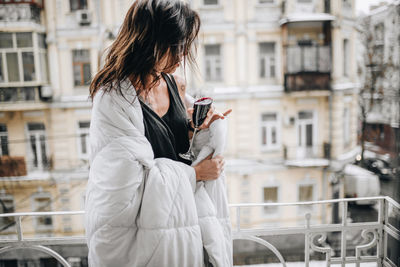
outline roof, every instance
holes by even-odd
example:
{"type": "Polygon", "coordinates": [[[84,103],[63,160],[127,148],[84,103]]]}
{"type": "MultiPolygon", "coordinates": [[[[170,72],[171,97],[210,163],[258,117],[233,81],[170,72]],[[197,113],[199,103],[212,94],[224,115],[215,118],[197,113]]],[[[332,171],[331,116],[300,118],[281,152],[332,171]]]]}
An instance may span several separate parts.
{"type": "Polygon", "coordinates": [[[286,160],[285,163],[286,166],[299,167],[324,167],[329,166],[329,160],[321,158],[307,158],[303,159],[300,159],[286,160]]]}
{"type": "Polygon", "coordinates": [[[351,164],[347,164],[344,169],[344,173],[346,176],[363,177],[367,177],[376,176],[374,173],[368,170],[356,165],[351,164]]]}
{"type": "Polygon", "coordinates": [[[335,16],[325,13],[294,13],[282,18],[279,22],[279,23],[282,27],[283,24],[297,22],[309,22],[328,21],[333,21],[337,18],[335,16]]]}

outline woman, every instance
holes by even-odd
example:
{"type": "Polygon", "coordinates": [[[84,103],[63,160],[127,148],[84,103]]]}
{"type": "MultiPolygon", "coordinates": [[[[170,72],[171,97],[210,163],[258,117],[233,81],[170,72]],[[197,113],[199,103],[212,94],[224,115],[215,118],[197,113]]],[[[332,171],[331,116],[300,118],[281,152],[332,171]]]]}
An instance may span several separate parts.
{"type": "Polygon", "coordinates": [[[220,135],[217,120],[227,115],[230,111],[221,114],[211,111],[202,127],[203,143],[197,142],[196,147],[208,148],[208,154],[214,152],[214,157],[198,158],[193,167],[179,157],[179,153],[186,152],[189,146],[189,128],[185,105],[185,85],[183,80],[170,74],[174,72],[182,60],[193,62],[191,47],[197,36],[200,25],[199,16],[184,3],[178,0],[138,0],[132,6],[126,16],[120,31],[108,54],[104,66],[94,78],[90,87],[90,94],[93,100],[90,140],[91,147],[89,180],[87,187],[85,209],[85,222],[90,266],[205,266],[231,266],[231,246],[229,222],[225,193],[220,189],[224,186],[216,183],[205,186],[201,181],[218,181],[224,166],[224,159],[216,153],[220,135]]]}

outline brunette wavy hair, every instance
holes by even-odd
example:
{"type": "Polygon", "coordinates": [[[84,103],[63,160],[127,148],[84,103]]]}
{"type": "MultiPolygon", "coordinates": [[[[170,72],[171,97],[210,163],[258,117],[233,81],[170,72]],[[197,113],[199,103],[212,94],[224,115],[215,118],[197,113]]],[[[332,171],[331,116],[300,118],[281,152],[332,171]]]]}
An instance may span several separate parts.
{"type": "Polygon", "coordinates": [[[106,92],[116,90],[123,95],[120,86],[120,82],[125,79],[129,78],[135,88],[138,96],[141,92],[145,93],[151,90],[160,78],[160,76],[155,68],[157,63],[167,55],[167,66],[171,67],[180,62],[183,56],[184,67],[187,61],[192,65],[195,63],[194,54],[196,47],[194,44],[200,28],[200,19],[198,14],[190,8],[188,4],[180,0],[138,0],[133,3],[126,16],[116,39],[111,46],[106,57],[104,66],[95,76],[90,85],[90,97],[93,99],[97,91],[101,88],[106,92]]]}

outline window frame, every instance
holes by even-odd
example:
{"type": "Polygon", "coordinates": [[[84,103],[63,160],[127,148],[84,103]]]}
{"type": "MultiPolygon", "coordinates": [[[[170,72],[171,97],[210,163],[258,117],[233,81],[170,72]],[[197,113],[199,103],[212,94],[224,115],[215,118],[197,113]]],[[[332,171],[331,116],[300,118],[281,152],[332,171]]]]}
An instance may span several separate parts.
{"type": "Polygon", "coordinates": [[[206,4],[205,1],[207,0],[201,0],[202,2],[202,6],[205,7],[211,7],[220,6],[221,3],[219,2],[222,0],[214,0],[217,2],[214,4],[206,4]]]}
{"type": "Polygon", "coordinates": [[[350,62],[349,55],[350,57],[349,50],[350,41],[348,38],[344,38],[343,41],[343,59],[342,57],[343,63],[343,76],[347,78],[350,76],[350,62]]]}
{"type": "Polygon", "coordinates": [[[346,106],[345,106],[343,110],[343,140],[344,148],[346,148],[350,145],[351,137],[350,139],[351,131],[351,111],[350,107],[346,106]]]}
{"type": "Polygon", "coordinates": [[[75,9],[71,8],[74,6],[70,3],[73,1],[77,1],[78,3],[82,0],[69,0],[69,8],[70,12],[75,12],[81,10],[88,10],[89,8],[89,1],[87,0],[83,0],[86,1],[86,6],[75,9]]]}
{"type": "Polygon", "coordinates": [[[313,156],[317,154],[318,134],[318,125],[317,110],[303,109],[297,111],[296,117],[296,121],[295,128],[296,126],[297,152],[297,158],[309,158],[310,152],[313,156]],[[312,126],[312,146],[307,146],[307,140],[306,136],[307,130],[306,126],[311,122],[312,126]],[[299,119],[300,112],[311,112],[313,117],[308,119],[299,119]],[[304,129],[299,130],[301,125],[303,125],[304,129]],[[300,136],[300,130],[303,135],[300,136]],[[304,145],[300,145],[303,143],[304,142],[304,145]],[[300,140],[303,139],[304,134],[304,140],[300,140]]]}
{"type": "Polygon", "coordinates": [[[260,140],[261,150],[264,151],[274,151],[279,150],[279,149],[281,145],[281,140],[280,135],[281,133],[280,116],[279,112],[270,111],[265,111],[260,114],[260,140]],[[276,120],[272,121],[263,121],[263,115],[267,115],[265,114],[275,114],[276,118],[276,120]],[[272,128],[276,126],[276,144],[272,144],[272,128]],[[264,127],[266,129],[267,139],[267,143],[263,145],[263,131],[264,127]]]}
{"type": "MultiPolygon", "coordinates": [[[[53,200],[52,196],[50,192],[37,192],[33,194],[32,193],[31,199],[32,211],[37,212],[45,212],[52,211],[53,209],[53,200]],[[49,206],[49,210],[44,211],[38,210],[39,208],[36,199],[40,199],[38,198],[48,198],[50,203],[48,206],[49,206]]],[[[52,216],[36,216],[33,220],[33,226],[36,232],[37,231],[49,231],[53,229],[54,227],[54,220],[52,216]],[[51,221],[51,224],[43,224],[39,223],[40,219],[44,219],[44,220],[48,219],[49,217],[51,221]]]]}
{"type": "MultiPolygon", "coordinates": [[[[12,202],[12,211],[6,213],[14,213],[16,208],[16,205],[14,196],[10,194],[0,193],[0,198],[4,204],[3,200],[11,200],[12,202]]],[[[0,224],[3,225],[2,229],[6,224],[3,222],[7,219],[11,221],[9,223],[15,222],[15,217],[7,217],[3,218],[2,217],[0,224]]],[[[12,225],[11,225],[4,230],[2,231],[7,232],[14,232],[15,230],[15,223],[12,225]]],[[[1,207],[3,211],[3,207],[1,207]]],[[[7,209],[9,208],[8,206],[7,209]]]]}
{"type": "MultiPolygon", "coordinates": [[[[281,199],[281,185],[278,183],[266,183],[268,184],[264,184],[261,189],[261,203],[279,203],[281,199]],[[277,198],[276,202],[265,202],[265,198],[264,189],[266,188],[276,188],[277,190],[277,198]]],[[[280,209],[281,210],[279,206],[273,206],[271,207],[266,206],[262,207],[262,214],[264,218],[274,218],[279,217],[280,213],[280,209]]]]}
{"type": "Polygon", "coordinates": [[[275,41],[261,41],[263,42],[258,42],[258,59],[259,57],[258,64],[258,75],[259,79],[264,80],[272,79],[276,79],[278,75],[277,74],[277,58],[276,54],[277,46],[277,42],[275,41]],[[273,44],[273,53],[269,54],[270,53],[262,53],[261,50],[261,45],[263,44],[273,44]],[[261,71],[262,64],[261,63],[262,59],[264,59],[265,76],[262,76],[261,71]],[[271,67],[273,67],[274,71],[273,76],[271,72],[271,67]],[[274,64],[270,63],[272,58],[273,58],[274,64]]]}
{"type": "Polygon", "coordinates": [[[9,148],[8,133],[8,129],[6,124],[4,123],[0,123],[0,125],[4,125],[5,129],[5,131],[0,131],[0,156],[3,156],[11,154],[9,152],[9,148]],[[3,141],[2,137],[6,137],[6,141],[7,153],[3,153],[3,141]]]}
{"type": "Polygon", "coordinates": [[[41,171],[49,169],[50,160],[49,155],[49,145],[47,136],[46,131],[46,126],[44,122],[35,122],[31,121],[33,122],[27,122],[26,125],[26,134],[28,142],[27,141],[28,151],[28,166],[29,166],[31,170],[36,170],[41,171]],[[34,151],[32,150],[31,139],[31,135],[35,135],[35,142],[37,157],[37,166],[34,166],[34,151]],[[44,127],[44,129],[38,130],[29,130],[29,124],[42,124],[44,127]],[[43,153],[42,148],[40,145],[40,138],[42,135],[44,139],[45,149],[44,153],[45,153],[46,158],[46,162],[42,157],[43,153]]]}
{"type": "MultiPolygon", "coordinates": [[[[300,188],[306,186],[311,186],[312,188],[312,200],[309,201],[315,201],[316,201],[317,195],[317,191],[316,193],[317,187],[316,181],[313,181],[313,179],[309,178],[306,179],[297,183],[296,190],[296,199],[299,203],[300,201],[300,188]]],[[[301,216],[305,214],[306,213],[310,213],[315,212],[316,208],[316,205],[311,205],[311,208],[307,208],[307,206],[303,205],[299,205],[297,208],[297,214],[301,216]]],[[[308,201],[304,201],[307,202],[309,202],[308,201]]]]}
{"type": "Polygon", "coordinates": [[[264,1],[262,0],[257,0],[257,4],[261,6],[265,6],[274,5],[276,4],[276,0],[269,0],[272,2],[264,2],[264,3],[260,1],[264,1]]]}
{"type": "Polygon", "coordinates": [[[30,87],[41,84],[48,83],[49,75],[47,71],[48,67],[47,50],[46,48],[39,45],[39,35],[45,35],[44,33],[36,32],[3,32],[1,33],[7,33],[11,34],[12,38],[12,47],[4,48],[0,48],[0,53],[1,55],[0,60],[1,70],[2,68],[3,81],[0,81],[0,87],[13,87],[17,86],[21,87],[30,87]],[[7,59],[6,54],[16,53],[17,57],[18,81],[10,81],[9,77],[7,59]],[[24,66],[23,53],[33,53],[33,59],[34,75],[33,80],[24,80],[24,66]],[[32,47],[18,47],[17,42],[17,33],[30,33],[32,40],[32,47]],[[44,61],[40,59],[44,55],[45,60],[44,61]]]}
{"type": "Polygon", "coordinates": [[[87,160],[89,157],[89,151],[90,147],[89,140],[90,124],[90,120],[79,120],[77,123],[77,140],[78,152],[78,156],[80,159],[87,160]],[[83,152],[81,135],[87,135],[83,138],[85,138],[86,144],[86,153],[83,152]],[[88,122],[89,123],[89,127],[80,127],[80,123],[86,123],[88,122]]]}
{"type": "Polygon", "coordinates": [[[87,48],[83,48],[81,49],[73,49],[71,50],[72,64],[72,76],[73,86],[76,88],[85,87],[89,86],[89,81],[90,83],[92,72],[91,67],[91,50],[87,48]],[[88,53],[88,61],[75,61],[74,51],[87,51],[88,53]],[[79,66],[80,68],[80,84],[75,84],[75,66],[79,66]],[[86,84],[85,81],[84,67],[87,63],[89,66],[89,79],[86,84]]]}
{"type": "Polygon", "coordinates": [[[224,80],[223,56],[223,45],[219,43],[217,44],[204,44],[204,77],[207,81],[214,82],[223,82],[224,80]],[[206,52],[206,46],[218,46],[219,48],[219,55],[207,55],[206,52]],[[207,62],[210,62],[210,77],[207,76],[207,62]],[[220,68],[221,76],[217,78],[217,74],[216,70],[218,67],[220,68]],[[221,62],[217,63],[218,59],[221,62]]]}

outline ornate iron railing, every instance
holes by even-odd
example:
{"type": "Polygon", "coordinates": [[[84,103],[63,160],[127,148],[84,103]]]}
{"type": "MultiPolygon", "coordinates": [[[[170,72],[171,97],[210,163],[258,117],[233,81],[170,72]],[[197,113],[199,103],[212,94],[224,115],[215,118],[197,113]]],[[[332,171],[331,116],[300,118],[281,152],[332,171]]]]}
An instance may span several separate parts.
{"type": "MultiPolygon", "coordinates": [[[[268,236],[281,236],[297,234],[304,234],[304,256],[305,266],[309,267],[311,251],[325,254],[326,265],[339,264],[344,267],[350,262],[358,266],[362,263],[375,262],[378,266],[393,267],[398,265],[388,255],[388,237],[400,242],[400,231],[399,227],[400,215],[400,204],[389,197],[372,197],[362,198],[341,199],[307,202],[285,203],[262,203],[234,204],[230,205],[233,217],[233,240],[248,240],[256,242],[264,246],[272,252],[283,266],[287,266],[286,261],[278,249],[268,241],[268,236]],[[273,207],[281,208],[290,206],[299,208],[313,205],[340,205],[341,222],[335,223],[316,224],[312,219],[312,213],[305,213],[305,226],[273,227],[256,228],[248,224],[245,228],[241,222],[243,209],[273,207]],[[348,222],[348,208],[350,202],[376,202],[378,207],[377,214],[377,222],[348,222]],[[361,237],[364,241],[355,246],[355,256],[347,256],[346,233],[361,231],[361,237]],[[340,245],[340,257],[334,257],[334,248],[325,242],[328,234],[335,232],[339,232],[341,236],[340,245]],[[362,255],[364,250],[375,248],[375,253],[371,255],[362,255]]],[[[41,251],[55,258],[65,267],[70,267],[68,261],[55,251],[47,246],[56,245],[86,244],[85,236],[55,237],[25,237],[22,225],[22,217],[83,215],[84,211],[71,211],[67,212],[32,212],[0,214],[0,219],[4,217],[15,217],[17,236],[12,239],[0,237],[0,254],[13,250],[24,249],[31,249],[41,251]]]]}

